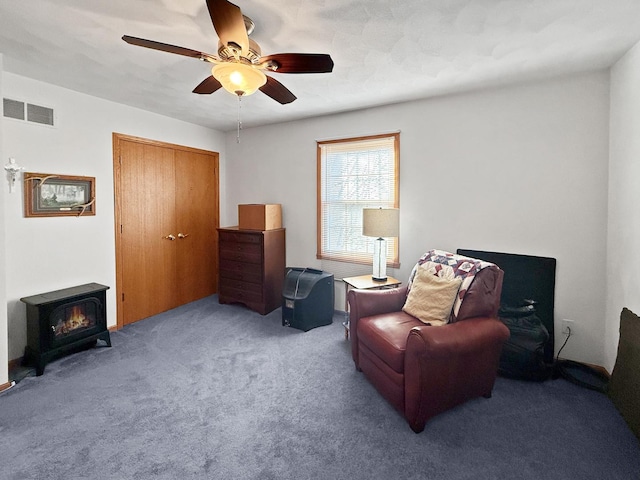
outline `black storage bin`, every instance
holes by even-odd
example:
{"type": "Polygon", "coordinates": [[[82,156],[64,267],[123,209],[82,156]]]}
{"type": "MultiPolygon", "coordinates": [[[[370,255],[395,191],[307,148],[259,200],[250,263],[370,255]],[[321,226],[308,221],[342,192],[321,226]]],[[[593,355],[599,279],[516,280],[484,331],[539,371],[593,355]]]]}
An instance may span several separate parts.
{"type": "Polygon", "coordinates": [[[334,304],[334,278],[332,274],[320,270],[309,268],[289,268],[286,275],[283,289],[282,308],[282,326],[290,326],[305,331],[317,327],[331,324],[333,320],[334,304]]]}

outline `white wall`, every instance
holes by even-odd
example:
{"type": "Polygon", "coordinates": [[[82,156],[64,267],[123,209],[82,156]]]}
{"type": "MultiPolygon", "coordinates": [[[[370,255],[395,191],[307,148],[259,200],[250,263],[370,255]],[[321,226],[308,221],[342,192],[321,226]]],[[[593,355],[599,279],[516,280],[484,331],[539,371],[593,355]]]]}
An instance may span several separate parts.
{"type": "Polygon", "coordinates": [[[4,133],[3,158],[13,157],[30,172],[67,174],[96,177],[96,216],[90,217],[23,218],[22,184],[16,193],[10,194],[4,188],[6,243],[6,263],[9,359],[22,357],[26,339],[25,306],[19,299],[25,296],[91,282],[101,283],[112,287],[107,293],[108,326],[116,325],[115,296],[115,255],[112,136],[115,132],[220,152],[221,203],[224,204],[224,136],[219,132],[100,99],[4,72],[3,93],[5,97],[55,108],[57,127],[53,128],[3,118],[2,126],[4,133]]]}
{"type": "Polygon", "coordinates": [[[611,126],[609,180],[609,192],[607,286],[605,365],[611,372],[616,359],[619,333],[619,319],[622,308],[626,307],[640,315],[640,220],[640,115],[640,42],[626,54],[611,70],[611,126]]]}
{"type": "MultiPolygon", "coordinates": [[[[392,274],[404,280],[416,259],[428,248],[470,248],[555,257],[558,261],[556,292],[556,325],[563,317],[576,320],[576,333],[563,352],[563,356],[595,364],[605,364],[605,329],[607,333],[607,364],[613,336],[605,321],[605,277],[584,272],[604,271],[606,250],[609,111],[609,76],[605,71],[543,82],[432,99],[245,130],[238,145],[234,131],[224,134],[3,72],[1,87],[4,96],[56,108],[58,124],[57,129],[2,119],[3,158],[14,157],[30,171],[95,176],[97,180],[97,213],[96,217],[27,219],[22,216],[22,192],[3,193],[6,240],[6,290],[8,310],[8,359],[21,357],[26,340],[23,296],[93,281],[112,286],[108,293],[109,325],[115,324],[115,277],[111,132],[118,132],[221,152],[221,225],[237,223],[237,203],[282,203],[287,237],[287,265],[320,266],[316,258],[316,140],[401,130],[401,268],[392,274]]],[[[3,319],[0,311],[0,362],[2,358],[3,319]]],[[[341,308],[343,301],[338,294],[336,305],[341,308]]],[[[556,349],[563,338],[556,334],[556,349]]]]}
{"type": "MultiPolygon", "coordinates": [[[[4,308],[0,308],[0,388],[8,382],[8,362],[9,358],[8,349],[7,316],[7,310],[4,308]]],[[[8,189],[9,185],[6,180],[6,175],[2,175],[2,195],[0,195],[0,272],[6,272],[6,246],[5,209],[5,193],[8,189]]],[[[0,305],[6,305],[6,275],[0,275],[0,305]]],[[[2,97],[3,89],[3,57],[0,53],[0,97],[2,97]]],[[[0,152],[3,152],[3,129],[0,127],[0,152]]],[[[9,160],[3,154],[1,163],[4,167],[9,160]]]]}
{"type": "MultiPolygon", "coordinates": [[[[227,182],[234,187],[227,192],[226,217],[230,225],[236,223],[238,203],[283,203],[283,221],[287,231],[287,264],[293,266],[320,266],[316,258],[316,140],[401,130],[400,201],[401,217],[400,268],[393,275],[404,280],[418,257],[429,248],[447,249],[467,248],[556,257],[556,326],[563,317],[576,321],[575,333],[563,352],[564,357],[601,365],[604,358],[605,277],[599,273],[605,270],[609,97],[608,72],[603,71],[543,82],[426,100],[251,129],[242,131],[240,144],[236,144],[235,131],[227,134],[227,182]]],[[[339,308],[344,304],[338,287],[335,307],[339,308]]],[[[556,350],[564,338],[556,333],[556,350]]]]}

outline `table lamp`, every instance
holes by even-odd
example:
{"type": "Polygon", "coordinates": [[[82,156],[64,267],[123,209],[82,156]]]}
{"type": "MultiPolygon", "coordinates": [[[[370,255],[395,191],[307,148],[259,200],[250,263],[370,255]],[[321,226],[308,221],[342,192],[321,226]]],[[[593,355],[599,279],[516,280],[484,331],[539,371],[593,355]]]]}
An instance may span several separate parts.
{"type": "Polygon", "coordinates": [[[363,236],[377,237],[374,243],[373,268],[372,279],[375,281],[387,281],[386,273],[387,253],[385,237],[397,237],[399,232],[399,209],[395,208],[363,208],[363,236]]]}

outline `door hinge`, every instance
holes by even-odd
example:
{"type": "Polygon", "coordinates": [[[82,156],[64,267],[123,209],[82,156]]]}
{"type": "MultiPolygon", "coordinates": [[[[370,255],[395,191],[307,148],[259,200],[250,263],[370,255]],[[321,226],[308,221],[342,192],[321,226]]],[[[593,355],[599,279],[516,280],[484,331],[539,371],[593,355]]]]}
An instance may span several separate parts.
{"type": "Polygon", "coordinates": [[[122,292],[122,300],[120,301],[124,302],[125,296],[124,292],[123,294],[122,292]]]}
{"type": "Polygon", "coordinates": [[[120,225],[121,231],[120,233],[122,234],[123,232],[123,225],[122,224],[120,225]]]}

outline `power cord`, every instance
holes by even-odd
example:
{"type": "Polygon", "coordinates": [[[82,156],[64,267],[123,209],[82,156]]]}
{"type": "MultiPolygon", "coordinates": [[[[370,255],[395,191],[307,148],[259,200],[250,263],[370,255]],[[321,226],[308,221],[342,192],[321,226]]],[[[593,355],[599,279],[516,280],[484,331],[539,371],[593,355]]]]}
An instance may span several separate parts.
{"type": "Polygon", "coordinates": [[[560,362],[559,358],[560,354],[566,345],[568,341],[571,336],[571,329],[567,325],[566,329],[566,333],[562,332],[567,336],[565,340],[558,352],[553,363],[548,366],[551,368],[551,374],[552,378],[556,379],[562,376],[562,365],[565,361],[560,362]]]}
{"type": "Polygon", "coordinates": [[[559,358],[559,356],[561,352],[567,343],[569,339],[571,336],[571,328],[567,326],[566,329],[567,329],[566,338],[562,346],[559,350],[557,355],[556,356],[556,363],[558,362],[559,358]]]}
{"type": "Polygon", "coordinates": [[[560,353],[567,343],[571,335],[571,331],[570,327],[566,327],[567,333],[565,332],[566,338],[556,357],[554,378],[562,377],[567,380],[577,385],[603,393],[607,393],[609,380],[608,376],[587,365],[570,360],[565,360],[559,361],[560,353]]]}

